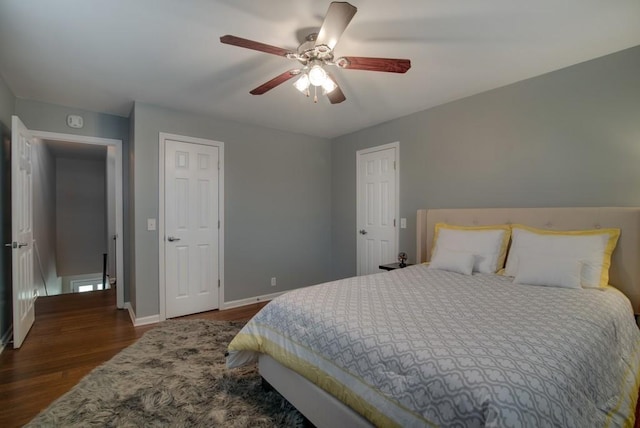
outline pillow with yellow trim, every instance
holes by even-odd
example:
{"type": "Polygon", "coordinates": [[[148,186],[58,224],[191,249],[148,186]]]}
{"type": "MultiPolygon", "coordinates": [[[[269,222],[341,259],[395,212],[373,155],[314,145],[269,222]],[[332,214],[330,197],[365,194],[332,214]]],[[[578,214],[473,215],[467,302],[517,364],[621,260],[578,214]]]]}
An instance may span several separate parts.
{"type": "Polygon", "coordinates": [[[539,229],[522,225],[512,225],[512,241],[505,269],[505,275],[517,277],[519,272],[519,265],[529,258],[539,259],[543,257],[547,260],[555,259],[562,260],[572,264],[576,262],[581,264],[580,277],[580,283],[583,288],[596,288],[608,285],[611,257],[617,243],[621,230],[616,228],[606,229],[560,231],[539,229]]]}
{"type": "Polygon", "coordinates": [[[440,249],[444,249],[452,252],[473,254],[474,258],[473,272],[494,273],[503,268],[511,230],[509,225],[481,226],[459,226],[442,223],[436,223],[432,251],[432,259],[437,256],[440,249]]]}

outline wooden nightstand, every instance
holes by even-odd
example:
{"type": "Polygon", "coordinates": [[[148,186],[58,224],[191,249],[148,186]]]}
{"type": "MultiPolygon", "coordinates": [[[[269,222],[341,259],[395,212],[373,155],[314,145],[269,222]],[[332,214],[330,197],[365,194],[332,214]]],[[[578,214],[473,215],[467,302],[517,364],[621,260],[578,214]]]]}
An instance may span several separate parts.
{"type": "Polygon", "coordinates": [[[400,267],[400,263],[391,263],[389,264],[379,265],[379,269],[389,271],[397,269],[400,269],[408,266],[412,266],[412,264],[408,263],[405,264],[405,266],[400,267]]]}

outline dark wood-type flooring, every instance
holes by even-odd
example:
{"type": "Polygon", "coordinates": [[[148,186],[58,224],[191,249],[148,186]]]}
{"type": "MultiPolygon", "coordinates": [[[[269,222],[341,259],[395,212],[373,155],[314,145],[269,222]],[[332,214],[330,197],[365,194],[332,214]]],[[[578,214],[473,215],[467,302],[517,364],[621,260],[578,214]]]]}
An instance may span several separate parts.
{"type": "MultiPolygon", "coordinates": [[[[23,426],[57,398],[69,390],[94,368],[103,363],[134,342],[146,331],[155,325],[133,327],[128,311],[116,309],[115,289],[111,290],[37,298],[36,304],[36,320],[21,349],[12,350],[10,343],[0,355],[0,427],[23,426]]],[[[184,318],[198,318],[220,320],[244,320],[250,318],[267,303],[259,303],[223,311],[213,311],[192,315],[184,318]]]]}

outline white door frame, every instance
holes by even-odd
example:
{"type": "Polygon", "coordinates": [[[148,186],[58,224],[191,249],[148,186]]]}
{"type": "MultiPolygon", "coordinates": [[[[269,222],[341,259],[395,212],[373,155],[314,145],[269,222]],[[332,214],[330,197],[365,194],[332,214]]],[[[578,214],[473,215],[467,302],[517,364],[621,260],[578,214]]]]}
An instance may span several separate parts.
{"type": "Polygon", "coordinates": [[[125,281],[123,263],[124,263],[123,250],[123,240],[124,238],[123,227],[123,140],[60,133],[32,130],[33,137],[43,140],[60,141],[84,144],[88,144],[104,146],[114,146],[116,154],[115,157],[116,162],[115,169],[115,201],[116,223],[116,286],[117,308],[121,309],[124,308],[124,295],[125,281]]]}
{"type": "Polygon", "coordinates": [[[219,191],[219,217],[220,225],[218,239],[219,275],[220,285],[218,294],[219,308],[223,308],[224,300],[224,209],[224,142],[161,132],[159,134],[159,156],[158,160],[159,164],[159,201],[158,220],[157,224],[158,230],[159,284],[159,317],[160,321],[166,320],[166,294],[165,259],[165,162],[165,146],[166,140],[172,140],[187,143],[219,147],[219,177],[218,181],[219,191]]]}
{"type": "Polygon", "coordinates": [[[355,232],[356,240],[357,270],[357,275],[361,275],[360,250],[360,245],[358,245],[358,231],[360,228],[358,223],[361,213],[361,208],[359,203],[361,190],[360,181],[360,156],[379,151],[388,149],[395,148],[396,157],[395,162],[395,207],[394,212],[396,224],[395,231],[395,246],[397,251],[399,247],[399,230],[400,206],[399,202],[400,198],[400,143],[397,141],[395,142],[356,151],[356,228],[355,232]]]}

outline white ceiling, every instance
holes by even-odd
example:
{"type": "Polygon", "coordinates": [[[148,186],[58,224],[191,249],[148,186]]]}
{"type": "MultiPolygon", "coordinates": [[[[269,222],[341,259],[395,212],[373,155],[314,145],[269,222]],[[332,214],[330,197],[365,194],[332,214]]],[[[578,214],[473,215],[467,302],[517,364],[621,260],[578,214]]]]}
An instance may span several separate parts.
{"type": "Polygon", "coordinates": [[[291,86],[292,80],[260,96],[251,96],[248,91],[296,65],[296,61],[219,43],[219,36],[230,34],[293,50],[310,27],[319,28],[330,1],[306,0],[120,0],[98,1],[74,0],[0,0],[0,74],[17,97],[126,116],[135,101],[320,137],[335,137],[444,103],[541,74],[640,44],[640,0],[485,0],[436,1],[430,0],[350,0],[359,9],[335,50],[336,56],[369,56],[410,58],[413,66],[405,75],[351,70],[333,71],[348,100],[333,106],[324,97],[315,105],[291,86]]]}

